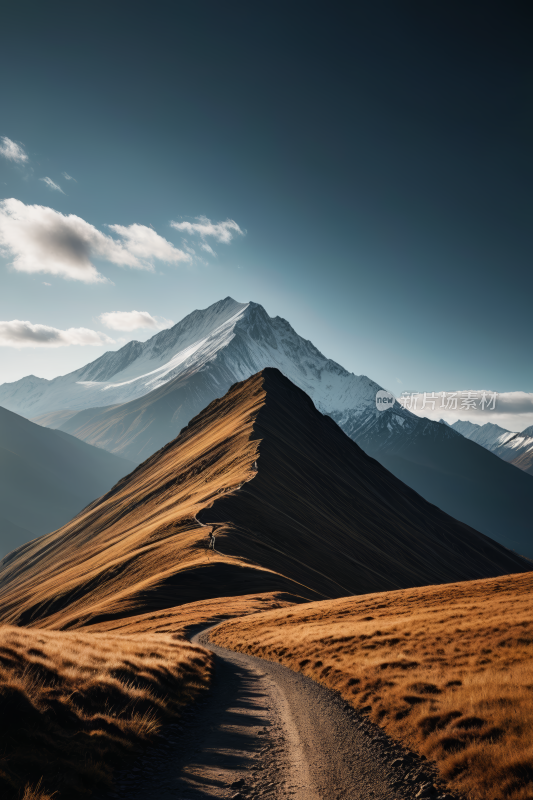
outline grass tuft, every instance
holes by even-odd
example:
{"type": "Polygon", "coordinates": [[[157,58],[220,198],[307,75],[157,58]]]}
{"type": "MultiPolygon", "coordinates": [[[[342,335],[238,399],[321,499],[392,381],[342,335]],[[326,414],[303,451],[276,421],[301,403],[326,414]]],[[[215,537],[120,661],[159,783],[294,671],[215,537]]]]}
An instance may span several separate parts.
{"type": "Polygon", "coordinates": [[[113,769],[131,756],[138,745],[153,738],[164,723],[180,716],[181,710],[208,686],[211,668],[211,654],[175,635],[163,634],[114,635],[83,631],[69,632],[1,626],[0,632],[0,797],[5,800],[75,800],[88,797],[93,789],[111,785],[113,769]]]}

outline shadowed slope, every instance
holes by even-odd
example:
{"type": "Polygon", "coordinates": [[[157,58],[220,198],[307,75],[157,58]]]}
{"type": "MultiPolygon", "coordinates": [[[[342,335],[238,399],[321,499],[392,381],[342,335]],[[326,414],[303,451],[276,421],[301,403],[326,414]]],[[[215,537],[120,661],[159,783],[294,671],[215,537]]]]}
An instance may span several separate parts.
{"type": "Polygon", "coordinates": [[[125,403],[111,406],[84,409],[73,414],[68,411],[39,416],[34,421],[40,424],[58,428],[90,444],[98,446],[136,463],[141,462],[176,436],[184,426],[215,398],[224,395],[234,381],[231,375],[225,375],[222,381],[212,378],[208,371],[197,373],[190,371],[155,389],[148,394],[125,403]]]}
{"type": "Polygon", "coordinates": [[[83,442],[61,431],[48,430],[0,406],[0,557],[27,541],[57,528],[115,484],[117,480],[134,468],[134,464],[83,442]]]}
{"type": "Polygon", "coordinates": [[[486,536],[457,521],[423,499],[361,450],[330,418],[319,413],[308,396],[275,369],[262,371],[265,402],[257,412],[253,434],[260,439],[258,476],[236,495],[222,499],[198,516],[204,522],[232,521],[232,534],[223,549],[227,552],[243,554],[329,597],[492,576],[529,568],[528,563],[486,536]]]}
{"type": "Polygon", "coordinates": [[[285,591],[310,600],[439,582],[489,576],[529,569],[529,564],[501,546],[433,507],[366,455],[331,420],[318,412],[307,395],[275,369],[268,369],[233,387],[223,398],[212,403],[176,438],[61,530],[12,554],[0,573],[2,620],[13,623],[68,627],[108,621],[217,597],[285,591]],[[217,552],[205,551],[206,526],[216,523],[217,552]]]}
{"type": "Polygon", "coordinates": [[[109,788],[114,767],[138,753],[139,746],[146,746],[163,725],[179,718],[184,707],[208,687],[213,661],[206,651],[172,635],[104,635],[86,631],[63,632],[0,626],[0,797],[4,800],[85,800],[95,790],[109,788]]]}

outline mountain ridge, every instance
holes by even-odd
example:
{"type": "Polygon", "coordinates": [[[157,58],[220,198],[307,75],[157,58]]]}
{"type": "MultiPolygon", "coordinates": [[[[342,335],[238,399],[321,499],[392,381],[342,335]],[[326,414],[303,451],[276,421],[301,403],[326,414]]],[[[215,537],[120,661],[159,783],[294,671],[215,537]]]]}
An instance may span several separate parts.
{"type": "Polygon", "coordinates": [[[475,442],[496,455],[504,461],[513,465],[527,473],[533,476],[533,425],[520,432],[509,431],[492,423],[487,423],[480,425],[466,421],[460,420],[450,426],[470,440],[475,442]]]}
{"type": "Polygon", "coordinates": [[[446,515],[400,482],[346,436],[333,420],[319,412],[309,397],[277,370],[267,369],[243,382],[235,384],[223,398],[212,401],[181,433],[60,530],[22,548],[0,563],[0,618],[4,623],[66,628],[97,624],[214,597],[284,592],[300,599],[319,599],[407,586],[530,570],[529,564],[497,543],[446,515]],[[206,551],[206,533],[213,528],[216,535],[216,552],[206,551]]]}
{"type": "MultiPolygon", "coordinates": [[[[49,413],[36,419],[138,463],[176,436],[185,425],[214,399],[221,396],[234,384],[267,367],[276,367],[311,397],[319,410],[331,416],[351,438],[408,485],[447,512],[515,550],[533,556],[533,528],[530,509],[533,476],[490,458],[487,450],[467,440],[451,427],[415,415],[396,402],[386,412],[377,411],[375,397],[381,387],[366,376],[356,376],[322,354],[312,343],[299,336],[285,319],[272,317],[257,303],[240,304],[229,298],[202,311],[196,311],[168,331],[157,334],[145,346],[156,340],[157,363],[151,360],[149,373],[146,360],[134,368],[145,376],[142,383],[129,372],[120,375],[132,380],[117,384],[119,392],[142,391],[142,396],[119,404],[49,413]],[[160,354],[165,334],[175,343],[172,358],[160,354]]],[[[103,383],[75,389],[85,401],[97,395],[100,403],[112,399],[112,393],[103,383]]],[[[58,395],[65,410],[68,392],[58,395]]]]}

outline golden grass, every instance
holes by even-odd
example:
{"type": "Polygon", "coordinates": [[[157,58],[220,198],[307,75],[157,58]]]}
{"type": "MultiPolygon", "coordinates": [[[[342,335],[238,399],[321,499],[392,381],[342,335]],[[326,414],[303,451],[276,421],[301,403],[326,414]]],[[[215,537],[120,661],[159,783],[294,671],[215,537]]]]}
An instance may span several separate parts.
{"type": "Polygon", "coordinates": [[[208,652],[170,634],[114,635],[90,632],[60,632],[2,626],[0,632],[0,793],[3,800],[72,800],[88,796],[95,787],[109,784],[113,769],[133,752],[135,747],[153,737],[163,723],[179,716],[182,708],[208,686],[211,670],[211,657],[208,652]]]}
{"type": "Polygon", "coordinates": [[[285,593],[278,592],[230,597],[224,597],[196,602],[162,610],[95,624],[91,626],[90,631],[130,633],[179,633],[187,636],[191,630],[230,618],[241,617],[272,609],[284,608],[294,605],[295,597],[285,593]]]}
{"type": "Polygon", "coordinates": [[[64,527],[19,548],[0,561],[0,622],[19,626],[73,630],[223,596],[284,592],[314,600],[512,572],[531,565],[427,503],[357,447],[330,418],[319,414],[309,398],[276,370],[268,369],[237,385],[195,417],[176,439],[166,445],[64,527]],[[207,535],[215,527],[217,552],[207,550],[207,535]]]}
{"type": "Polygon", "coordinates": [[[277,661],[339,692],[345,699],[393,735],[437,763],[444,779],[474,800],[531,800],[533,796],[533,573],[317,602],[223,623],[211,637],[219,644],[277,661]]]}
{"type": "Polygon", "coordinates": [[[257,458],[258,441],[251,440],[254,412],[265,402],[259,379],[245,392],[231,394],[211,404],[200,420],[192,421],[177,439],[152,456],[104,496],[88,507],[60,530],[35,540],[11,554],[0,567],[0,619],[2,623],[59,629],[72,628],[203,599],[201,581],[186,581],[194,570],[222,564],[240,569],[243,559],[224,555],[223,539],[224,527],[217,529],[217,553],[207,552],[207,537],[210,527],[201,527],[195,516],[222,494],[233,492],[257,474],[251,467],[257,458]],[[185,589],[178,589],[181,575],[186,580],[185,589]]]}

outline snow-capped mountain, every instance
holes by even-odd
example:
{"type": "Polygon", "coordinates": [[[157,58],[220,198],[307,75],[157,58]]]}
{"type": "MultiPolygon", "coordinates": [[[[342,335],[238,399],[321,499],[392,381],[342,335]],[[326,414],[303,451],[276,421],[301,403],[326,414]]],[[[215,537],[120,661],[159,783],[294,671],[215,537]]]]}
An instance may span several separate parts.
{"type": "Polygon", "coordinates": [[[325,356],[309,341],[299,336],[285,319],[269,316],[263,307],[253,302],[242,304],[228,298],[200,311],[195,311],[173,327],[157,334],[145,343],[132,342],[116,352],[107,353],[82,369],[48,382],[31,376],[15,383],[0,385],[0,404],[45,425],[75,435],[80,439],[138,463],[168,443],[210,402],[224,395],[233,383],[246,379],[266,367],[275,367],[310,396],[319,410],[333,418],[354,441],[401,480],[444,511],[523,554],[533,556],[530,504],[533,477],[496,457],[448,425],[415,415],[395,401],[386,411],[377,411],[375,394],[382,388],[366,376],[356,376],[325,356]]]}
{"type": "Polygon", "coordinates": [[[533,426],[528,427],[520,433],[512,432],[492,423],[487,423],[483,425],[479,425],[466,421],[460,420],[449,426],[469,439],[484,447],[505,461],[514,465],[533,475],[533,426]]]}
{"type": "Polygon", "coordinates": [[[450,426],[455,430],[467,438],[492,451],[494,447],[499,446],[516,434],[493,423],[488,423],[481,425],[470,422],[470,421],[459,420],[450,426]]]}
{"type": "MultiPolygon", "coordinates": [[[[322,412],[361,417],[366,421],[378,415],[375,400],[376,392],[382,387],[364,376],[356,376],[325,357],[311,342],[300,337],[286,320],[279,317],[270,318],[262,306],[252,302],[241,304],[228,297],[204,310],[193,312],[176,325],[155,335],[145,343],[132,341],[116,352],[109,352],[79,370],[50,381],[30,376],[13,383],[0,385],[0,404],[16,413],[32,418],[66,409],[77,410],[121,404],[140,398],[182,376],[209,373],[210,383],[219,389],[209,400],[222,395],[232,383],[246,379],[265,367],[277,367],[298,386],[308,393],[322,412]]],[[[413,416],[396,404],[400,417],[413,416]]]]}

